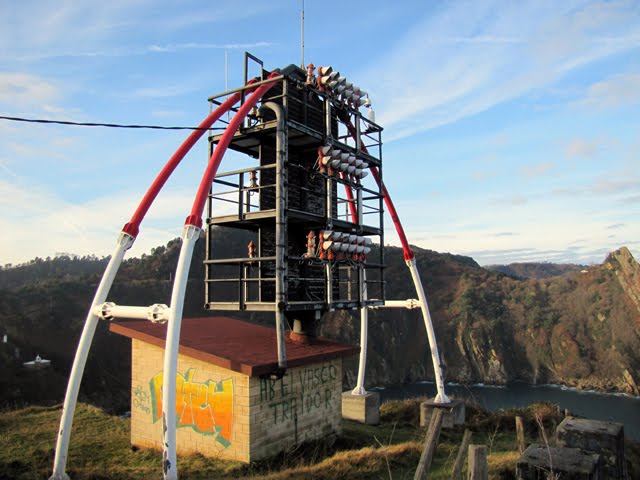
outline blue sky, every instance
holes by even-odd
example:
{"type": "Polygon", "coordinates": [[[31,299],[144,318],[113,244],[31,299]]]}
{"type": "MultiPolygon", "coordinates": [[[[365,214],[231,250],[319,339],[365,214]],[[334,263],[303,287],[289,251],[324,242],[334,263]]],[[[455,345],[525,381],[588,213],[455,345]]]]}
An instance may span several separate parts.
{"type": "MultiPolygon", "coordinates": [[[[384,175],[412,243],[438,251],[470,255],[482,264],[520,261],[601,262],[609,251],[625,244],[640,259],[640,18],[640,1],[407,2],[365,1],[343,2],[306,0],[305,61],[332,65],[370,93],[378,122],[385,127],[384,175]]],[[[208,112],[207,96],[225,90],[225,50],[228,56],[230,88],[241,84],[243,52],[247,50],[264,60],[267,69],[300,63],[300,1],[243,1],[240,9],[231,1],[114,0],[110,1],[25,1],[0,3],[0,114],[76,121],[196,125],[208,112]]],[[[68,127],[20,124],[0,120],[0,265],[62,253],[106,255],[155,174],[186,136],[185,132],[68,127]]],[[[131,254],[137,256],[179,235],[207,159],[205,140],[186,158],[150,212],[131,254]]],[[[221,169],[234,169],[239,159],[229,154],[221,169]]],[[[397,245],[395,233],[390,229],[385,240],[397,245]]]]}

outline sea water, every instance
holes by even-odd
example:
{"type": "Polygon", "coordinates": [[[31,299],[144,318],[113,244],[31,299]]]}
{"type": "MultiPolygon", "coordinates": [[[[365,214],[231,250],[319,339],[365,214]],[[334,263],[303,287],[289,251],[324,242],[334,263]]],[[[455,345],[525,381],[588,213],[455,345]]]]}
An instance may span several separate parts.
{"type": "MultiPolygon", "coordinates": [[[[626,437],[640,441],[640,398],[621,394],[600,393],[593,391],[583,391],[559,385],[531,385],[523,383],[513,383],[506,386],[494,386],[481,384],[465,385],[450,383],[445,388],[448,396],[467,399],[490,411],[520,407],[525,407],[534,403],[547,402],[559,405],[563,409],[567,409],[574,415],[592,419],[623,423],[626,437]]],[[[381,401],[396,399],[407,399],[425,396],[434,398],[436,391],[435,383],[427,382],[413,383],[374,389],[380,392],[381,401]]]]}

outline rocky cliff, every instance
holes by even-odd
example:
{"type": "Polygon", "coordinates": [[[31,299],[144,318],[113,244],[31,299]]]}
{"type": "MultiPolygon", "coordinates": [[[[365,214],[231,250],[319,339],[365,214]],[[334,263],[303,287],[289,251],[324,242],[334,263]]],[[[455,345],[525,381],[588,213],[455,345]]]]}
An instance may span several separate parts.
{"type": "MultiPolygon", "coordinates": [[[[559,383],[584,388],[639,394],[640,344],[640,267],[627,248],[623,247],[610,254],[603,264],[544,279],[519,279],[482,269],[470,259],[417,249],[417,259],[429,300],[447,381],[470,383],[478,382],[500,384],[516,380],[534,383],[559,383]]],[[[376,385],[433,379],[424,325],[419,310],[385,310],[372,311],[370,318],[367,384],[376,385]]],[[[408,273],[404,271],[399,252],[394,250],[387,255],[391,267],[387,271],[389,298],[401,299],[415,297],[408,273]]],[[[328,314],[321,324],[321,334],[353,342],[359,340],[359,319],[344,313],[328,314]]],[[[350,381],[354,377],[357,364],[354,360],[347,368],[350,381]]]]}
{"type": "MultiPolygon", "coordinates": [[[[561,383],[580,387],[640,394],[640,266],[625,247],[611,253],[603,264],[549,278],[521,279],[485,269],[470,258],[415,248],[416,258],[429,300],[447,381],[500,384],[515,380],[537,383],[561,383]]],[[[0,403],[41,400],[60,401],[86,313],[106,259],[60,259],[37,259],[28,264],[0,271],[0,334],[7,334],[11,344],[21,350],[23,359],[2,362],[5,368],[0,376],[0,403]],[[54,361],[49,373],[53,386],[25,377],[19,366],[24,359],[31,359],[39,352],[54,361]]],[[[434,379],[421,311],[381,309],[370,313],[367,385],[378,385],[434,379]]],[[[106,322],[100,322],[82,385],[86,400],[115,408],[129,404],[130,342],[119,336],[109,334],[106,322]]],[[[109,299],[121,304],[144,305],[170,301],[171,278],[180,245],[177,239],[145,256],[124,262],[109,299]]],[[[387,299],[416,298],[401,249],[390,247],[386,251],[387,299]]],[[[326,314],[318,326],[319,334],[355,343],[359,341],[359,317],[346,312],[326,314]]],[[[201,241],[194,254],[185,307],[185,316],[206,315],[202,308],[204,295],[203,272],[204,245],[201,241]]],[[[347,365],[345,387],[354,386],[357,364],[357,357],[347,365]]],[[[272,325],[272,316],[245,315],[272,325]]]]}

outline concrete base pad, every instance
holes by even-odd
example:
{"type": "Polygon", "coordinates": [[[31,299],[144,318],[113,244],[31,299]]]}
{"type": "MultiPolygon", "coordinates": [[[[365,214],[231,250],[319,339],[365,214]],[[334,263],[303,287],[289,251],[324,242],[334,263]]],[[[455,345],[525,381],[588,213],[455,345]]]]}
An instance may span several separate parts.
{"type": "Polygon", "coordinates": [[[528,447],[517,462],[516,467],[516,479],[521,480],[538,480],[546,478],[550,471],[564,479],[571,480],[597,480],[601,478],[601,459],[599,454],[587,453],[579,449],[563,447],[559,448],[535,444],[528,447]]]}
{"type": "Polygon", "coordinates": [[[380,397],[378,392],[368,392],[364,395],[355,395],[350,391],[342,393],[342,418],[370,425],[375,425],[379,423],[380,419],[380,397]]]}
{"type": "Polygon", "coordinates": [[[602,466],[604,478],[621,479],[627,478],[624,438],[624,429],[623,424],[596,420],[572,418],[565,418],[557,428],[556,432],[559,445],[602,454],[602,466]]]}
{"type": "Polygon", "coordinates": [[[443,419],[442,428],[453,428],[454,425],[461,425],[465,423],[465,405],[463,400],[453,400],[449,403],[445,404],[436,404],[433,400],[429,400],[421,403],[420,410],[420,427],[428,427],[431,419],[431,416],[435,408],[439,408],[443,409],[443,419]]]}

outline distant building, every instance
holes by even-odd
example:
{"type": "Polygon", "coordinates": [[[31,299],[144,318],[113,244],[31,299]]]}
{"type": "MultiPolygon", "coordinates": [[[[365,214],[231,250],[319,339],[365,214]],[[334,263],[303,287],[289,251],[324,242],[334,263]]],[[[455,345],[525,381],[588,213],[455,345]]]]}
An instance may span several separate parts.
{"type": "Polygon", "coordinates": [[[34,360],[26,362],[23,363],[23,366],[28,369],[42,369],[47,368],[51,366],[51,360],[41,358],[38,354],[34,360]]]}
{"type": "MultiPolygon", "coordinates": [[[[179,348],[176,409],[177,423],[177,453],[197,453],[248,462],[274,455],[303,442],[341,433],[342,379],[342,358],[358,353],[360,348],[319,338],[299,343],[286,338],[288,369],[280,380],[270,376],[278,364],[275,329],[223,317],[184,319],[181,329],[181,344],[179,348]]],[[[166,326],[143,321],[111,323],[111,331],[132,338],[131,444],[161,449],[163,366],[166,326]]]]}

